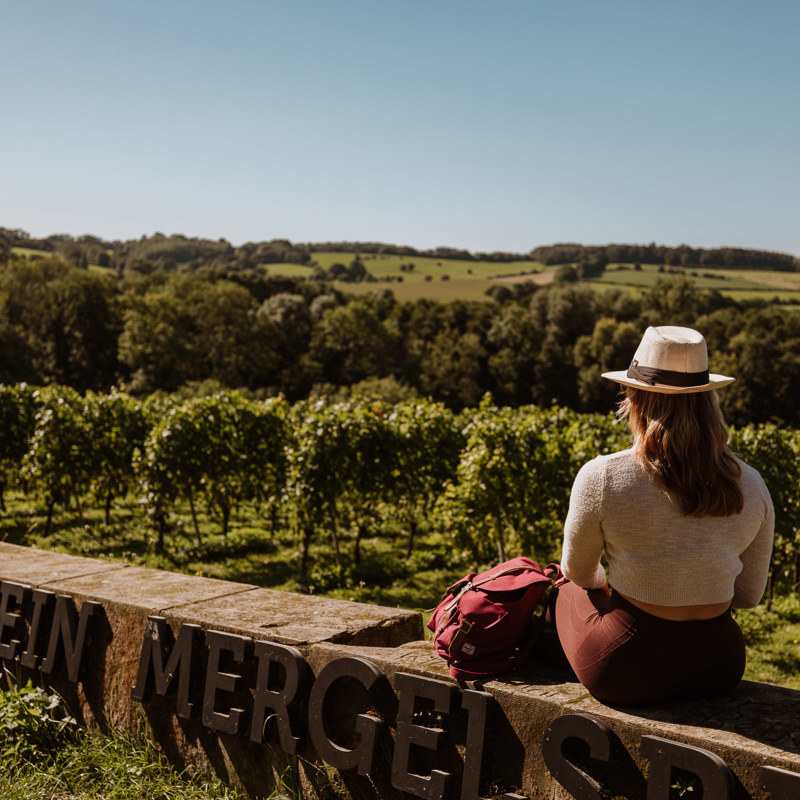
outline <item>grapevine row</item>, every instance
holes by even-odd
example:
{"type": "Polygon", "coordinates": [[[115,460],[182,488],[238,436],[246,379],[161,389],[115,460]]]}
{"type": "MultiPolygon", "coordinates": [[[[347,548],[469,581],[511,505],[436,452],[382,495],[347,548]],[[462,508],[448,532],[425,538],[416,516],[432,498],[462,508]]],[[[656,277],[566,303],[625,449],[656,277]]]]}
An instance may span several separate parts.
{"type": "MultiPolygon", "coordinates": [[[[629,446],[628,428],[610,415],[582,414],[562,408],[496,407],[487,396],[479,407],[457,414],[430,400],[399,403],[303,401],[290,406],[283,398],[251,401],[232,391],[184,401],[161,397],[140,400],[120,392],[81,395],[66,386],[33,387],[20,384],[0,386],[0,510],[4,510],[5,488],[18,485],[45,502],[49,532],[55,508],[101,506],[109,524],[115,498],[136,497],[161,549],[174,526],[174,508],[188,508],[199,545],[198,506],[211,513],[225,536],[238,508],[247,504],[259,510],[266,531],[273,532],[278,524],[290,527],[300,543],[299,575],[303,583],[308,573],[310,544],[327,537],[337,565],[345,558],[360,562],[363,539],[389,522],[406,530],[406,556],[411,556],[420,523],[436,524],[458,553],[481,563],[532,553],[539,560],[556,558],[572,480],[581,464],[599,454],[629,446]]],[[[731,430],[734,449],[763,474],[775,501],[777,535],[772,576],[780,586],[797,585],[800,554],[800,441],[795,432],[769,424],[731,430]]]]}

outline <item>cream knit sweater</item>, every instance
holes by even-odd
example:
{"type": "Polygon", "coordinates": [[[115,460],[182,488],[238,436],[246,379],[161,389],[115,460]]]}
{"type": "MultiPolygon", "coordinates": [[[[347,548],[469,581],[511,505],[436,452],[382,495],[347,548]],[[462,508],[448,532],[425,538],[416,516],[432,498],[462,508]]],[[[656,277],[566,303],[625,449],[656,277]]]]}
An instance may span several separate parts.
{"type": "Polygon", "coordinates": [[[599,558],[604,551],[609,568],[609,583],[624,595],[642,602],[671,606],[711,604],[732,601],[735,608],[757,606],[765,589],[774,535],[774,512],[770,495],[759,473],[741,462],[744,506],[740,514],[727,517],[684,517],[665,492],[653,484],[630,450],[598,457],[583,466],[574,481],[566,523],[561,566],[566,578],[587,589],[605,585],[605,575],[599,558]]]}

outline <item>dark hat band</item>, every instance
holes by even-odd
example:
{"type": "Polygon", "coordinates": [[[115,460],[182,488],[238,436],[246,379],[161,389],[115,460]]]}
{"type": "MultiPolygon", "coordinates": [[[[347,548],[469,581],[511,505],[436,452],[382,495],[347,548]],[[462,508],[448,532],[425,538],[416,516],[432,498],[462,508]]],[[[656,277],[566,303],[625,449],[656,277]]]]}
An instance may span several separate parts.
{"type": "Polygon", "coordinates": [[[627,372],[627,377],[655,386],[657,384],[679,387],[694,387],[709,383],[709,371],[705,370],[700,372],[688,373],[641,366],[634,358],[627,372]]]}

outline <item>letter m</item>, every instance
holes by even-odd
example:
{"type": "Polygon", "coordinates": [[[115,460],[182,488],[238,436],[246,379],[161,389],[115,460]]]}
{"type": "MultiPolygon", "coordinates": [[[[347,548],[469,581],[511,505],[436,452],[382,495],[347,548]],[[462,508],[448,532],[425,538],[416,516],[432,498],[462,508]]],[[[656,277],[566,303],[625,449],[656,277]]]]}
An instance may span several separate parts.
{"type": "Polygon", "coordinates": [[[153,689],[157,695],[177,694],[177,715],[189,720],[196,705],[190,699],[190,686],[192,667],[192,657],[197,650],[202,636],[202,630],[198,625],[183,624],[176,640],[165,618],[157,616],[149,616],[147,620],[141,652],[136,683],[131,692],[132,700],[144,703],[152,697],[153,689]]]}

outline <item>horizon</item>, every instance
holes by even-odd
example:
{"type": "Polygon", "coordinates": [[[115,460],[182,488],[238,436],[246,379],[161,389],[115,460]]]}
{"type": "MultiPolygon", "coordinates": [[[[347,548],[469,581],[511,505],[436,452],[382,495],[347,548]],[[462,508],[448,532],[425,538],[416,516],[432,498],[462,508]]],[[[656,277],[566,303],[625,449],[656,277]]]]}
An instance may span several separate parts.
{"type": "MultiPolygon", "coordinates": [[[[410,248],[422,253],[441,248],[464,250],[474,256],[483,254],[502,253],[513,255],[526,256],[539,247],[553,247],[565,245],[574,245],[588,248],[597,247],[601,248],[614,245],[631,246],[650,246],[672,248],[687,246],[696,250],[741,249],[776,253],[800,258],[798,254],[765,248],[739,248],[724,244],[711,247],[697,247],[687,242],[683,242],[678,245],[667,245],[656,241],[646,242],[614,242],[596,243],[574,242],[555,242],[539,243],[523,251],[500,251],[472,250],[445,243],[429,248],[425,248],[406,243],[366,240],[296,241],[277,235],[274,240],[285,240],[294,246],[351,245],[365,245],[369,244],[380,245],[392,248],[410,248]]],[[[123,243],[162,235],[166,237],[182,237],[213,242],[224,241],[236,248],[249,243],[267,242],[272,240],[250,240],[239,242],[232,242],[224,237],[189,236],[179,232],[166,233],[161,230],[124,239],[107,239],[99,234],[88,232],[77,234],[62,231],[41,235],[35,235],[24,229],[11,229],[20,230],[29,235],[32,240],[45,240],[52,236],[70,236],[77,241],[84,237],[94,237],[107,244],[118,242],[123,243]]],[[[0,224],[0,228],[9,228],[0,224]]]]}
{"type": "Polygon", "coordinates": [[[707,249],[730,247],[800,255],[800,147],[800,65],[794,55],[794,34],[800,27],[800,5],[783,0],[757,7],[743,2],[677,0],[666,8],[617,0],[599,6],[589,0],[567,0],[556,7],[538,0],[513,0],[499,8],[471,0],[432,7],[418,0],[375,5],[359,0],[333,5],[316,0],[288,3],[241,0],[221,7],[208,1],[116,6],[89,0],[67,6],[52,0],[10,5],[0,37],[0,73],[5,77],[5,122],[0,128],[0,223],[40,239],[59,231],[124,241],[171,230],[186,236],[241,244],[281,238],[297,243],[378,242],[427,250],[437,247],[521,253],[552,243],[651,243],[707,249]]]}

